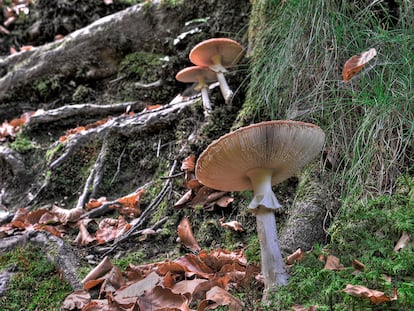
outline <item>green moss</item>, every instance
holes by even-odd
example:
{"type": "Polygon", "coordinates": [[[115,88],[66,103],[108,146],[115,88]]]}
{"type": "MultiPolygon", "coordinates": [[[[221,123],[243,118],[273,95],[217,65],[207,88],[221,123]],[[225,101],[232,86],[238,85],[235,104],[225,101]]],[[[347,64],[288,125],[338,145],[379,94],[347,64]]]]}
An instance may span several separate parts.
{"type": "Polygon", "coordinates": [[[159,70],[156,70],[164,63],[163,58],[166,56],[159,54],[154,54],[140,51],[128,55],[123,59],[120,65],[120,74],[126,74],[139,80],[144,83],[148,83],[156,81],[158,78],[156,75],[159,70]]]}
{"type": "Polygon", "coordinates": [[[2,269],[14,264],[16,272],[11,279],[5,296],[0,297],[0,304],[5,311],[20,310],[59,310],[64,298],[72,291],[70,287],[66,282],[61,280],[59,274],[51,264],[46,259],[43,252],[33,246],[29,246],[21,248],[17,248],[12,251],[0,256],[0,266],[2,269]]]}
{"type": "Polygon", "coordinates": [[[148,259],[148,257],[144,250],[140,250],[133,252],[129,252],[124,256],[122,258],[116,259],[112,259],[111,261],[114,265],[118,266],[121,270],[121,271],[125,271],[125,270],[129,265],[130,264],[137,265],[145,263],[148,259]]]}
{"type": "Polygon", "coordinates": [[[62,149],[63,151],[64,145],[63,143],[58,143],[52,148],[47,150],[45,156],[47,162],[50,163],[56,156],[62,149]]]}
{"type": "Polygon", "coordinates": [[[22,134],[23,133],[19,131],[16,136],[14,141],[10,144],[10,148],[22,154],[27,153],[31,151],[36,148],[36,145],[22,134]]]}
{"type": "Polygon", "coordinates": [[[39,80],[33,83],[32,89],[39,99],[39,100],[46,101],[54,97],[61,89],[61,83],[59,77],[56,76],[46,80],[39,80]]]}

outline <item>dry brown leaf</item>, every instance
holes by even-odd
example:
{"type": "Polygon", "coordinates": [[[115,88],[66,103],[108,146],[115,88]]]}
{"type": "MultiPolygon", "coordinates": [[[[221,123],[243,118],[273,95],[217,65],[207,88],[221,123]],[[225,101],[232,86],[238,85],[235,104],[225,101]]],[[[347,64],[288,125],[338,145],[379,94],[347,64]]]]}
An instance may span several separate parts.
{"type": "Polygon", "coordinates": [[[168,288],[164,288],[160,286],[155,286],[151,291],[147,291],[144,296],[139,297],[138,302],[140,310],[163,311],[190,311],[188,304],[188,299],[186,296],[179,294],[175,294],[168,288]]]}
{"type": "Polygon", "coordinates": [[[95,241],[97,239],[91,235],[87,229],[87,224],[89,223],[90,219],[83,219],[78,222],[79,231],[77,236],[74,241],[75,245],[80,246],[85,246],[95,241]]]}
{"type": "Polygon", "coordinates": [[[81,282],[81,283],[85,284],[87,282],[91,280],[94,280],[104,275],[109,271],[112,269],[113,265],[110,260],[108,256],[105,256],[98,265],[89,272],[81,282]]]}
{"type": "Polygon", "coordinates": [[[344,266],[340,263],[340,259],[334,256],[330,255],[328,255],[326,261],[324,268],[324,269],[329,270],[335,271],[339,271],[344,269],[344,266]]]}
{"type": "Polygon", "coordinates": [[[183,218],[178,226],[178,230],[177,228],[179,239],[180,237],[180,243],[192,251],[197,251],[197,252],[201,250],[201,248],[195,238],[192,231],[190,223],[188,219],[189,218],[183,218]]]}
{"type": "Polygon", "coordinates": [[[411,236],[405,231],[404,230],[400,238],[396,244],[393,250],[395,252],[401,251],[399,250],[406,248],[409,243],[411,239],[411,236]]]}
{"type": "Polygon", "coordinates": [[[61,238],[62,236],[62,232],[57,229],[56,227],[49,225],[40,224],[36,224],[32,227],[36,230],[41,231],[46,231],[57,237],[61,238]]]}
{"type": "Polygon", "coordinates": [[[343,81],[347,82],[348,81],[356,74],[371,60],[375,57],[377,53],[375,48],[371,48],[371,49],[362,53],[361,54],[352,56],[350,59],[345,62],[342,74],[343,78],[343,81]]]}
{"type": "Polygon", "coordinates": [[[234,201],[234,198],[231,197],[227,195],[224,196],[220,198],[216,201],[214,203],[219,206],[223,208],[227,207],[228,205],[234,201]]]}
{"type": "Polygon", "coordinates": [[[365,298],[370,300],[372,303],[377,304],[384,303],[382,302],[387,302],[398,299],[396,290],[393,297],[386,296],[385,293],[380,291],[369,289],[367,287],[360,285],[354,285],[348,284],[344,290],[343,291],[348,294],[353,296],[365,298]]]}
{"type": "Polygon", "coordinates": [[[106,198],[107,197],[101,197],[97,199],[90,199],[85,205],[85,209],[89,211],[90,210],[100,207],[103,204],[107,202],[108,202],[106,198]]]}
{"type": "Polygon", "coordinates": [[[156,272],[152,272],[147,276],[141,280],[127,285],[118,290],[114,295],[114,301],[122,307],[129,307],[134,305],[137,301],[139,297],[145,294],[145,292],[149,292],[153,290],[157,285],[161,285],[163,282],[163,278],[159,276],[156,272]]]}
{"type": "Polygon", "coordinates": [[[212,277],[212,276],[215,271],[202,260],[197,256],[193,254],[187,254],[181,257],[180,257],[175,260],[174,261],[175,264],[179,264],[184,268],[186,272],[185,275],[188,277],[192,277],[196,275],[200,277],[208,279],[212,277]]]}
{"type": "Polygon", "coordinates": [[[84,208],[80,207],[69,209],[65,209],[54,205],[52,208],[51,213],[57,216],[60,222],[65,225],[65,224],[70,223],[76,222],[79,220],[83,213],[83,209],[84,208]]]}
{"type": "Polygon", "coordinates": [[[237,221],[232,221],[226,222],[224,223],[220,221],[220,225],[223,227],[231,229],[235,231],[241,232],[245,231],[244,230],[241,224],[237,221]]]}
{"type": "Polygon", "coordinates": [[[77,309],[81,309],[88,304],[91,300],[91,296],[89,292],[84,290],[80,290],[74,292],[67,296],[63,302],[62,307],[63,309],[72,310],[77,309]]]}
{"type": "Polygon", "coordinates": [[[353,259],[352,261],[352,265],[355,270],[362,271],[365,269],[365,264],[364,264],[356,259],[353,259]]]}
{"type": "Polygon", "coordinates": [[[107,299],[103,300],[93,300],[83,307],[82,311],[118,311],[120,310],[118,306],[116,304],[112,303],[107,299]]]}
{"type": "Polygon", "coordinates": [[[183,280],[177,283],[172,286],[171,291],[176,294],[183,294],[188,293],[192,295],[197,287],[198,286],[203,283],[205,283],[209,281],[205,279],[194,279],[192,280],[183,280]]]}
{"type": "Polygon", "coordinates": [[[227,291],[217,286],[215,286],[209,290],[206,294],[206,299],[201,302],[197,310],[200,311],[214,309],[220,306],[228,306],[231,311],[239,311],[243,310],[244,304],[238,299],[233,296],[227,291]],[[213,302],[212,304],[209,302],[213,302]]]}
{"type": "Polygon", "coordinates": [[[118,199],[117,198],[117,202],[123,207],[118,211],[122,214],[130,217],[134,217],[138,216],[141,212],[140,207],[141,199],[146,190],[142,189],[141,189],[138,191],[118,199]]]}
{"type": "Polygon", "coordinates": [[[184,171],[194,172],[195,166],[195,155],[191,154],[182,161],[181,170],[184,171]]]}
{"type": "Polygon", "coordinates": [[[102,244],[117,238],[118,237],[129,230],[131,227],[131,225],[125,221],[125,219],[121,216],[119,216],[118,219],[108,218],[103,219],[99,224],[99,227],[95,234],[96,238],[98,244],[102,244]]]}
{"type": "Polygon", "coordinates": [[[286,259],[286,264],[288,265],[292,265],[296,262],[298,262],[302,260],[304,256],[304,254],[300,248],[293,253],[289,255],[286,259]]]}
{"type": "Polygon", "coordinates": [[[184,206],[186,204],[190,202],[192,197],[192,190],[188,190],[174,205],[175,208],[179,208],[184,206]]]}

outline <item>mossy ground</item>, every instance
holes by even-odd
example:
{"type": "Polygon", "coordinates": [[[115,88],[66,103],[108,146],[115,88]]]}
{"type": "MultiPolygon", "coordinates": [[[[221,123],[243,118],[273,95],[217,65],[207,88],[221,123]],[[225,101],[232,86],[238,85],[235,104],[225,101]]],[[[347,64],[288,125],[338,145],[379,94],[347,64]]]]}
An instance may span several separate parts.
{"type": "Polygon", "coordinates": [[[47,261],[43,252],[39,249],[30,245],[26,245],[28,246],[15,248],[14,250],[0,256],[0,269],[2,270],[13,265],[13,275],[8,285],[7,295],[0,297],[0,309],[5,311],[22,310],[23,305],[25,310],[59,310],[64,299],[72,290],[70,286],[63,280],[52,264],[47,261]]]}

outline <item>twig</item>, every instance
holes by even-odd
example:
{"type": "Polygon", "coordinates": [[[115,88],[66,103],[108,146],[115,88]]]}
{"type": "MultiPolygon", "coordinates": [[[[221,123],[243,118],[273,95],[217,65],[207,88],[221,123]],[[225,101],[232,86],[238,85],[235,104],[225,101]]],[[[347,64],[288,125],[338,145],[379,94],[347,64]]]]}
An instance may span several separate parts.
{"type": "Polygon", "coordinates": [[[126,150],[126,148],[125,146],[121,153],[118,159],[117,168],[117,170],[114,175],[110,183],[111,186],[112,184],[118,175],[120,171],[121,163],[122,158],[126,150]]]}

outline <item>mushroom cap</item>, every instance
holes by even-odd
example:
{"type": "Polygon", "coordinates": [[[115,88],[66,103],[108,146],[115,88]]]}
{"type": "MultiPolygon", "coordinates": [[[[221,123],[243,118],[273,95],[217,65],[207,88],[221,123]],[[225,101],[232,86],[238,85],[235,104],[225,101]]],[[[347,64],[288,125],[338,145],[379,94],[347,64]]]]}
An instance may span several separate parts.
{"type": "Polygon", "coordinates": [[[221,58],[221,65],[224,67],[229,67],[236,64],[240,59],[243,54],[243,47],[237,42],[231,39],[225,38],[213,38],[201,42],[194,47],[191,51],[189,55],[190,61],[195,64],[201,66],[207,66],[207,67],[215,65],[213,58],[214,57],[220,54],[221,58]]]}
{"type": "Polygon", "coordinates": [[[211,70],[207,67],[197,66],[192,66],[185,68],[180,71],[176,74],[176,79],[179,81],[187,83],[198,82],[200,78],[204,78],[206,82],[210,82],[217,81],[217,76],[215,72],[211,70]]]}
{"type": "Polygon", "coordinates": [[[263,168],[272,170],[272,185],[278,184],[290,177],[309,162],[321,151],[325,139],[325,135],[321,128],[313,124],[298,121],[284,120],[273,120],[259,123],[240,128],[223,136],[209,145],[200,156],[196,164],[196,178],[203,184],[211,188],[223,191],[234,191],[253,190],[253,186],[247,174],[251,170],[263,168]]]}

